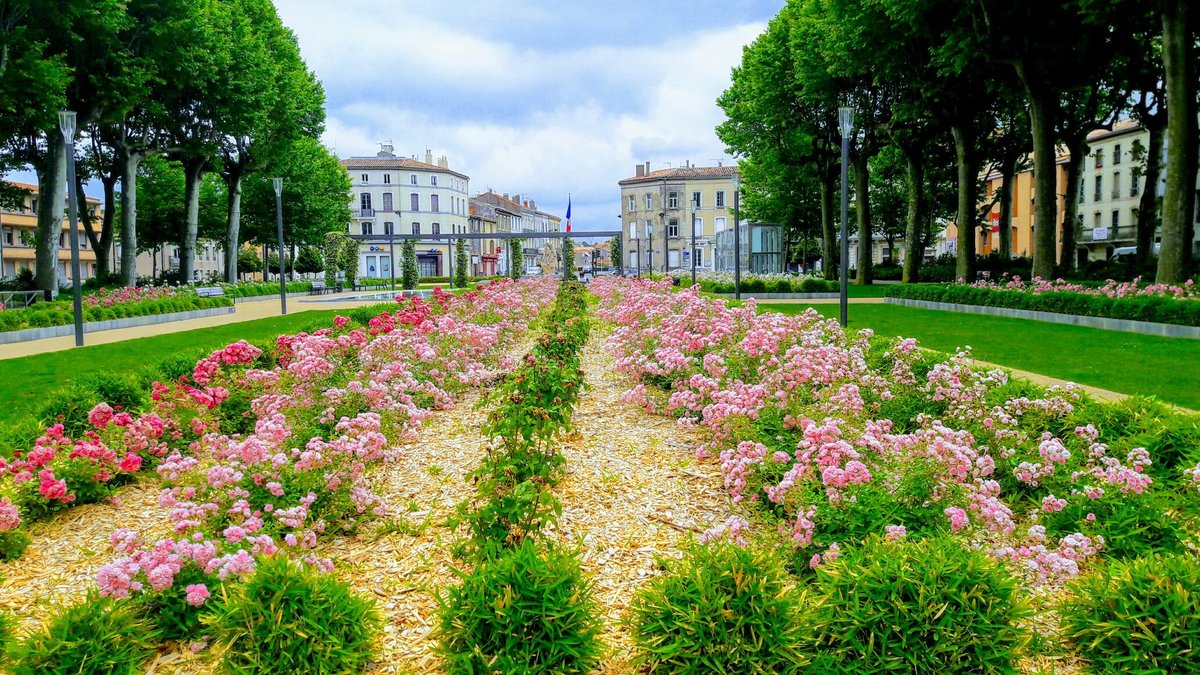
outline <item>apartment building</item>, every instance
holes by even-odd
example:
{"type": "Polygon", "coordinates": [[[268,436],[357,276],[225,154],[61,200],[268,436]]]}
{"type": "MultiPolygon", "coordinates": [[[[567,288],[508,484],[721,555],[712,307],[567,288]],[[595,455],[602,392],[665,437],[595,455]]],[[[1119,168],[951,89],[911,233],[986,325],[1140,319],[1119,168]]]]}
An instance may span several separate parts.
{"type": "MultiPolygon", "coordinates": [[[[500,224],[497,231],[530,234],[522,240],[524,257],[530,261],[546,254],[547,249],[557,253],[559,244],[558,240],[533,236],[540,233],[561,231],[561,217],[539,210],[534,199],[523,199],[521,194],[496,193],[490,189],[472,198],[478,203],[488,204],[495,209],[500,224]]],[[[507,271],[507,265],[502,265],[502,270],[507,271]]],[[[500,248],[505,248],[501,243],[500,248]]]]}
{"type": "Polygon", "coordinates": [[[714,270],[716,234],[733,227],[733,201],[736,166],[697,167],[687,163],[682,167],[652,170],[648,163],[635,165],[635,175],[618,181],[621,192],[622,247],[625,260],[618,263],[629,269],[662,272],[691,267],[694,255],[697,269],[714,270]]]}
{"type": "MultiPolygon", "coordinates": [[[[491,276],[503,273],[503,269],[498,264],[503,245],[498,239],[471,239],[469,243],[472,277],[491,276]]],[[[499,221],[496,207],[472,196],[469,200],[469,232],[473,234],[493,234],[499,231],[499,221]]]]}
{"type": "MultiPolygon", "coordinates": [[[[20,204],[13,208],[5,207],[0,210],[0,279],[12,279],[23,269],[34,270],[36,261],[35,237],[37,232],[37,217],[39,206],[38,185],[6,181],[10,185],[20,189],[23,194],[20,204]]],[[[64,213],[60,225],[57,246],[57,274],[60,286],[74,282],[71,273],[71,251],[69,237],[69,220],[64,213]]],[[[96,254],[92,249],[80,223],[78,230],[80,252],[81,276],[85,279],[96,276],[96,254]]],[[[87,195],[86,203],[92,217],[99,221],[103,213],[101,200],[87,195]]]]}
{"type": "Polygon", "coordinates": [[[382,143],[380,152],[373,157],[353,157],[340,160],[342,165],[349,173],[353,184],[350,197],[352,214],[349,234],[365,236],[360,240],[359,275],[365,278],[387,278],[399,273],[392,258],[393,242],[388,235],[404,233],[431,236],[417,241],[417,261],[421,276],[449,276],[454,255],[447,235],[469,232],[469,176],[450,169],[445,155],[434,161],[432,152],[426,149],[423,162],[414,157],[398,157],[390,143],[382,143]]]}

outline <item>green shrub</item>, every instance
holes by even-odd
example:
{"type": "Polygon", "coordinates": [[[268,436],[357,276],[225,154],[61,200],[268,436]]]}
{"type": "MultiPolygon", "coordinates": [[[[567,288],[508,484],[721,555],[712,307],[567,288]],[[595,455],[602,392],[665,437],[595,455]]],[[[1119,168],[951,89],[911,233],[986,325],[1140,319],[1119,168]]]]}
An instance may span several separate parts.
{"type": "Polygon", "coordinates": [[[801,648],[804,632],[800,617],[804,596],[793,585],[777,557],[771,552],[717,543],[706,545],[694,544],[681,561],[659,561],[667,573],[650,580],[635,593],[626,622],[630,625],[639,661],[648,672],[698,673],[796,673],[806,664],[801,648]]]}
{"type": "Polygon", "coordinates": [[[1072,581],[1068,586],[1069,595],[1059,608],[1063,633],[1090,662],[1094,671],[1104,673],[1200,673],[1200,563],[1192,555],[1180,554],[1112,562],[1106,567],[1072,581]]]}
{"type": "Polygon", "coordinates": [[[5,611],[0,611],[0,662],[4,661],[10,651],[16,644],[16,633],[18,622],[16,618],[11,612],[5,611]]]}
{"type": "Polygon", "coordinates": [[[30,535],[23,529],[15,529],[0,532],[0,561],[8,562],[19,559],[31,541],[30,535]]]}
{"type": "Polygon", "coordinates": [[[766,291],[766,281],[758,278],[741,279],[741,288],[742,292],[753,293],[766,291]]]}
{"type": "Polygon", "coordinates": [[[142,407],[144,390],[135,378],[123,373],[96,373],[52,393],[37,415],[38,420],[47,426],[62,422],[67,437],[76,438],[92,428],[87,418],[90,411],[98,404],[104,402],[116,409],[133,412],[142,407]]]}
{"type": "Polygon", "coordinates": [[[223,587],[218,600],[205,620],[213,629],[224,650],[222,670],[232,673],[360,673],[376,652],[375,638],[382,626],[372,600],[353,594],[348,586],[334,577],[291,562],[283,554],[260,559],[257,570],[250,580],[235,588],[223,587]]]}
{"type": "Polygon", "coordinates": [[[805,277],[800,281],[799,288],[800,292],[809,293],[826,292],[837,289],[832,287],[837,285],[835,283],[813,277],[805,277]]]}
{"type": "Polygon", "coordinates": [[[768,282],[766,287],[769,292],[784,294],[793,292],[792,283],[790,280],[783,278],[778,279],[774,279],[768,282]]]}
{"type": "Polygon", "coordinates": [[[438,652],[445,656],[448,673],[581,673],[590,671],[599,661],[601,622],[590,584],[581,572],[577,555],[554,548],[541,549],[531,540],[527,540],[507,554],[494,560],[481,562],[470,574],[458,573],[461,583],[438,595],[438,652]]]}
{"type": "Polygon", "coordinates": [[[129,604],[116,602],[93,594],[80,604],[66,608],[37,631],[31,634],[11,651],[11,674],[16,675],[74,675],[82,673],[119,675],[141,673],[145,662],[154,654],[158,637],[152,625],[129,604]]]}
{"type": "Polygon", "coordinates": [[[194,371],[197,362],[209,353],[197,350],[183,353],[177,353],[164,359],[146,373],[148,381],[143,383],[148,389],[150,382],[155,380],[165,383],[173,383],[178,381],[181,376],[186,376],[190,379],[194,371]]]}
{"type": "Polygon", "coordinates": [[[818,672],[867,673],[892,672],[1011,672],[1027,637],[1017,623],[1027,616],[1027,609],[1019,597],[1019,583],[982,553],[964,548],[958,541],[947,538],[892,542],[876,538],[843,553],[836,561],[818,566],[816,580],[820,596],[804,615],[813,635],[812,648],[818,672]]]}

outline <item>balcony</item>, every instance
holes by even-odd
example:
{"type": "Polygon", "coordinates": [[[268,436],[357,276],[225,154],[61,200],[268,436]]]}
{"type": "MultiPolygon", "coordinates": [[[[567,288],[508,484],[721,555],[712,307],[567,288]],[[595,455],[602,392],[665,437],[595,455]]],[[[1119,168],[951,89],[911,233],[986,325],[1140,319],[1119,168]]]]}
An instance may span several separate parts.
{"type": "Polygon", "coordinates": [[[358,217],[369,218],[375,216],[375,209],[371,208],[372,209],[360,209],[359,212],[358,217]]]}
{"type": "Polygon", "coordinates": [[[1120,226],[1115,228],[1107,227],[1103,227],[1083,228],[1079,240],[1082,243],[1093,243],[1127,241],[1132,241],[1136,240],[1136,225],[1129,226],[1120,226]]]}

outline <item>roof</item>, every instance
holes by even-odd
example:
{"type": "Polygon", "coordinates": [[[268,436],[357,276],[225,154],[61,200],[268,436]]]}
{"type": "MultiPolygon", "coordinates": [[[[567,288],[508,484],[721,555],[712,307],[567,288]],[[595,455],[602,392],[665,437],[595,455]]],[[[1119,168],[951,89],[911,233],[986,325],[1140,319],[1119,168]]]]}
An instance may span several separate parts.
{"type": "Polygon", "coordinates": [[[485,202],[478,202],[472,197],[469,202],[469,218],[476,218],[483,221],[493,222],[497,222],[495,218],[495,210],[493,206],[485,202]]]}
{"type": "MultiPolygon", "coordinates": [[[[4,180],[4,182],[16,187],[32,193],[37,193],[39,190],[39,186],[34,184],[30,184],[16,181],[4,180]]],[[[85,196],[87,203],[98,204],[102,203],[101,199],[86,195],[85,196]]]]}
{"type": "Polygon", "coordinates": [[[502,196],[492,191],[489,191],[475,196],[470,199],[474,200],[478,200],[515,215],[520,215],[523,209],[522,205],[515,201],[502,196]]]}
{"type": "Polygon", "coordinates": [[[1112,129],[1098,129],[1093,131],[1088,134],[1087,138],[1089,142],[1093,142],[1116,136],[1124,135],[1141,131],[1142,127],[1137,121],[1130,118],[1125,118],[1114,123],[1112,129]]]}
{"type": "Polygon", "coordinates": [[[737,171],[737,166],[720,166],[716,167],[686,167],[654,170],[643,176],[636,176],[623,179],[617,182],[620,186],[656,183],[666,180],[713,179],[732,178],[737,171]]]}
{"type": "Polygon", "coordinates": [[[352,157],[339,160],[341,165],[348,170],[361,169],[390,169],[445,173],[451,174],[465,180],[469,180],[468,176],[445,167],[418,161],[414,159],[402,157],[376,157],[352,157]]]}

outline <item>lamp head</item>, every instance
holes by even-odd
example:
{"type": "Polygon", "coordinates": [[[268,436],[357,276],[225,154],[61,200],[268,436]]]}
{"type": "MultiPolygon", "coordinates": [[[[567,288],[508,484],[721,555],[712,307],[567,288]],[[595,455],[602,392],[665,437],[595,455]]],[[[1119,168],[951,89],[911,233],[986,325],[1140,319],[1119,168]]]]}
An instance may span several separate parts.
{"type": "Polygon", "coordinates": [[[839,129],[842,136],[845,137],[849,136],[854,127],[854,108],[847,106],[839,107],[839,129]]]}
{"type": "Polygon", "coordinates": [[[272,178],[272,180],[275,194],[278,198],[281,194],[283,181],[283,177],[272,178]]]}
{"type": "Polygon", "coordinates": [[[74,139],[76,128],[76,111],[63,110],[59,112],[59,120],[61,132],[65,140],[69,142],[74,139]]]}

